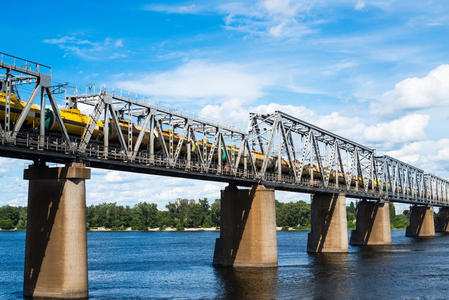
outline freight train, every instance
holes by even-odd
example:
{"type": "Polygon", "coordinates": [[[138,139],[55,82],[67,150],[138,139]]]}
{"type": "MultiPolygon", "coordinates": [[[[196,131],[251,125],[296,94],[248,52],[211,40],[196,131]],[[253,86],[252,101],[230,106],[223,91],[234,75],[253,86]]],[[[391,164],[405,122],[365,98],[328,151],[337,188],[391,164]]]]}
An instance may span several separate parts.
{"type": "MultiPolygon", "coordinates": [[[[59,111],[64,124],[69,135],[75,138],[80,138],[91,118],[78,109],[72,108],[66,108],[59,111]]],[[[23,127],[33,130],[37,130],[40,122],[40,106],[33,104],[24,122],[23,127]]],[[[10,96],[10,121],[13,125],[17,120],[26,103],[20,100],[14,92],[10,96]]],[[[51,109],[45,108],[45,127],[48,132],[59,132],[59,126],[56,120],[55,114],[51,109]]],[[[130,124],[125,120],[119,120],[119,126],[124,136],[128,135],[128,126],[132,126],[133,138],[134,144],[142,128],[134,124],[130,124]]],[[[94,140],[101,141],[103,134],[103,129],[104,125],[102,121],[98,121],[93,132],[92,137],[94,140]]],[[[118,143],[118,139],[119,135],[111,120],[108,120],[109,124],[109,138],[112,143],[118,143]]],[[[6,95],[0,92],[0,121],[4,121],[5,117],[6,95]]],[[[266,171],[273,172],[278,172],[278,156],[270,158],[266,171]]],[[[262,152],[253,150],[252,154],[256,167],[261,167],[264,159],[262,152]]],[[[291,174],[290,162],[282,158],[281,165],[281,172],[284,174],[291,174]]],[[[154,130],[154,147],[155,153],[163,150],[158,137],[158,133],[154,130]]],[[[235,158],[240,150],[234,146],[227,146],[225,150],[235,158]]],[[[144,146],[149,144],[151,131],[146,129],[141,145],[144,146]]],[[[306,178],[310,179],[311,170],[309,165],[305,165],[302,172],[302,178],[306,178]]],[[[209,150],[213,145],[206,140],[199,140],[198,144],[201,150],[205,147],[209,150]]],[[[168,147],[171,132],[163,129],[162,133],[164,141],[168,147]]],[[[313,178],[317,180],[321,179],[321,174],[319,168],[315,166],[313,168],[313,178]]],[[[177,134],[173,132],[173,140],[176,146],[181,137],[177,134]]],[[[340,184],[344,184],[344,177],[342,173],[338,171],[338,180],[340,184]]],[[[181,155],[186,155],[187,151],[186,145],[187,141],[186,138],[181,151],[181,155]]],[[[329,181],[335,182],[336,171],[331,171],[329,181]]],[[[356,176],[351,176],[351,185],[355,186],[356,180],[356,176]]],[[[224,163],[226,160],[226,153],[222,150],[222,154],[221,158],[224,163]]],[[[192,153],[195,153],[195,145],[192,141],[192,153]]],[[[362,186],[362,178],[358,177],[359,186],[362,186]]],[[[300,162],[296,162],[298,171],[300,166],[300,162]]],[[[241,158],[239,163],[243,166],[243,158],[241,158]]],[[[217,154],[215,154],[214,161],[218,160],[217,154]]],[[[402,187],[398,187],[399,191],[402,187]]]]}

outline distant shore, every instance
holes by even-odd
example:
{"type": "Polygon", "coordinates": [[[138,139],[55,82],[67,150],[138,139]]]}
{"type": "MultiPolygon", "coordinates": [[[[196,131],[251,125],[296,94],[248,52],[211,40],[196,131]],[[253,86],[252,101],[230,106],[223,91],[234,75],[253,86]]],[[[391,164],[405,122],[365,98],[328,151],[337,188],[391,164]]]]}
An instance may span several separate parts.
{"type": "MultiPolygon", "coordinates": [[[[196,232],[199,231],[220,231],[220,227],[216,227],[202,228],[203,227],[195,228],[184,228],[181,230],[176,229],[178,228],[170,227],[162,228],[156,227],[158,228],[149,228],[145,231],[151,232],[164,231],[172,232],[175,231],[196,232]]],[[[144,231],[146,230],[134,230],[130,227],[127,228],[123,230],[120,230],[102,227],[97,227],[99,228],[90,228],[89,231],[97,231],[101,232],[108,231],[118,231],[122,232],[135,231],[144,231]]],[[[292,227],[286,228],[280,227],[276,227],[277,232],[278,231],[307,231],[310,229],[297,229],[292,227]]]]}
{"type": "MultiPolygon", "coordinates": [[[[156,232],[160,231],[175,232],[190,232],[211,231],[215,231],[220,232],[220,227],[200,228],[185,228],[182,230],[178,230],[172,227],[162,228],[148,228],[148,230],[134,230],[130,227],[123,229],[117,229],[111,228],[100,227],[96,228],[89,228],[88,231],[97,232],[156,232]]],[[[280,227],[276,227],[276,231],[310,231],[310,229],[299,229],[291,227],[287,228],[280,227]]],[[[25,229],[16,229],[18,228],[10,229],[1,229],[0,227],[0,232],[5,231],[3,232],[26,231],[25,229]]],[[[405,228],[394,228],[391,230],[405,230],[405,228]]],[[[352,230],[351,228],[347,230],[352,230]]]]}

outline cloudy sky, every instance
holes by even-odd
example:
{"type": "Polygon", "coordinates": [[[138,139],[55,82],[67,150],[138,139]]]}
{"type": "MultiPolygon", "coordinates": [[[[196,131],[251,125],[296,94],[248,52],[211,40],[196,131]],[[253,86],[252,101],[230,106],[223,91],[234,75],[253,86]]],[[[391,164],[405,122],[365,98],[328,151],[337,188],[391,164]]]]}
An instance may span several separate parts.
{"type": "MultiPolygon", "coordinates": [[[[201,1],[128,1],[79,1],[9,1],[2,6],[7,11],[20,13],[5,14],[1,27],[2,41],[1,51],[34,60],[53,67],[53,82],[68,82],[81,88],[91,83],[112,88],[119,88],[152,98],[153,103],[176,108],[206,119],[218,120],[245,129],[249,112],[269,112],[281,110],[376,149],[379,154],[386,153],[442,177],[449,178],[449,15],[449,2],[425,0],[409,1],[315,0],[304,1],[284,0],[226,1],[205,0],[201,1]]],[[[115,202],[132,205],[140,201],[156,202],[160,208],[179,197],[216,199],[222,184],[100,170],[93,170],[93,177],[87,184],[88,204],[115,202]]],[[[22,179],[23,168],[30,162],[0,159],[0,174],[4,183],[0,205],[26,205],[27,184],[22,179]]],[[[278,192],[276,198],[288,201],[309,198],[305,195],[278,192]]]]}

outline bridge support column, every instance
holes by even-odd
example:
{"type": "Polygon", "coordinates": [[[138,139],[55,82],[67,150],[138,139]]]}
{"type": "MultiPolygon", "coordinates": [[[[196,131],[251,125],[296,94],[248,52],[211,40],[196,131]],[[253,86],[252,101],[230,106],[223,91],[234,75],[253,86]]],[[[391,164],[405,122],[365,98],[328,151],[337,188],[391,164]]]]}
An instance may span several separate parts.
{"type": "Polygon", "coordinates": [[[348,236],[346,210],[346,198],[344,194],[315,193],[312,197],[311,204],[311,231],[308,236],[307,251],[312,253],[331,252],[348,252],[348,236]]]}
{"type": "Polygon", "coordinates": [[[406,230],[406,236],[411,237],[426,237],[435,235],[434,213],[432,207],[420,206],[415,205],[410,208],[410,224],[406,230]]]}
{"type": "Polygon", "coordinates": [[[356,226],[356,230],[351,231],[350,245],[391,245],[392,241],[391,236],[390,213],[389,208],[389,202],[384,201],[380,202],[374,201],[365,201],[365,200],[358,203],[357,207],[356,226]]]}
{"type": "Polygon", "coordinates": [[[263,185],[254,186],[250,189],[238,189],[235,185],[230,185],[221,191],[221,218],[220,237],[216,240],[213,264],[214,266],[251,267],[276,267],[278,264],[276,230],[276,217],[275,208],[274,189],[265,188],[263,185]]]}
{"type": "Polygon", "coordinates": [[[68,299],[88,297],[87,248],[86,238],[85,201],[85,179],[90,179],[90,169],[86,168],[82,164],[74,163],[70,166],[53,168],[30,166],[24,173],[24,179],[29,180],[28,201],[28,218],[26,238],[26,244],[24,278],[24,288],[23,293],[25,297],[43,297],[68,299]]]}
{"type": "Polygon", "coordinates": [[[449,233],[449,207],[441,207],[437,216],[436,224],[435,227],[435,231],[438,232],[449,233]]]}

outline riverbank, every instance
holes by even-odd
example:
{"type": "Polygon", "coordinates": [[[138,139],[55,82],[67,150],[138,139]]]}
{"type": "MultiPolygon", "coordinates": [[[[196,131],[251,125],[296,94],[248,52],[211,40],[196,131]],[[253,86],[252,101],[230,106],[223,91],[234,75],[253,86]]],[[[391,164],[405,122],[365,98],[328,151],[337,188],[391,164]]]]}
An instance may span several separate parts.
{"type": "MultiPolygon", "coordinates": [[[[111,228],[100,227],[96,228],[88,228],[88,231],[99,232],[156,232],[161,231],[174,232],[178,231],[179,232],[188,232],[211,231],[220,231],[220,227],[198,228],[176,228],[172,227],[160,228],[159,227],[155,228],[149,228],[146,230],[137,230],[130,227],[124,229],[122,228],[111,228]]],[[[310,228],[305,228],[283,227],[276,227],[276,231],[310,231],[310,228]]],[[[18,228],[10,229],[0,229],[0,233],[2,231],[6,232],[25,231],[27,229],[16,229],[18,228]]],[[[406,228],[392,228],[392,230],[403,230],[406,228]]],[[[348,228],[348,230],[353,230],[356,228],[348,228]]]]}
{"type": "MultiPolygon", "coordinates": [[[[204,228],[200,227],[198,228],[176,228],[172,227],[160,228],[159,227],[155,228],[149,228],[146,230],[135,230],[130,227],[124,229],[120,228],[111,228],[99,227],[97,228],[91,228],[87,229],[90,231],[105,232],[113,231],[124,232],[132,232],[145,231],[152,232],[165,231],[169,232],[180,231],[190,232],[205,231],[220,231],[220,227],[214,227],[204,228]]],[[[275,227],[277,231],[310,231],[310,228],[279,227],[275,227]]]]}

